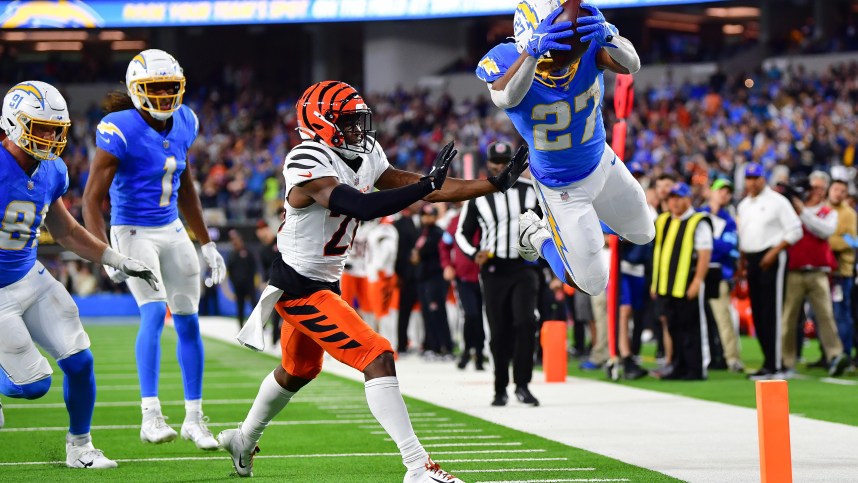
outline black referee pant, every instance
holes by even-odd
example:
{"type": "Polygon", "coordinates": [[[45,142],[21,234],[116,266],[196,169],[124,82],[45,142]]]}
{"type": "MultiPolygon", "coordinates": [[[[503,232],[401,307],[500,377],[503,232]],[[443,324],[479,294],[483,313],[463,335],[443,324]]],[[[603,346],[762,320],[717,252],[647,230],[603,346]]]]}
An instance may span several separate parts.
{"type": "Polygon", "coordinates": [[[516,385],[526,386],[531,382],[534,363],[535,335],[538,326],[535,312],[539,282],[536,270],[521,263],[521,268],[513,271],[505,270],[503,274],[491,273],[484,269],[481,274],[486,314],[490,329],[490,347],[494,362],[495,380],[495,394],[505,394],[509,382],[509,363],[513,361],[513,379],[516,385]]]}
{"type": "Polygon", "coordinates": [[[766,251],[754,253],[746,253],[747,278],[754,326],[764,357],[763,368],[773,373],[781,369],[782,347],[781,321],[783,309],[787,259],[787,254],[785,250],[779,254],[777,263],[767,270],[761,269],[759,265],[766,251]]]}
{"type": "Polygon", "coordinates": [[[699,296],[693,299],[679,298],[668,296],[660,297],[661,313],[666,318],[668,330],[674,344],[673,364],[674,370],[666,379],[697,380],[706,379],[710,353],[708,338],[707,322],[704,311],[705,299],[702,286],[699,296]]]}

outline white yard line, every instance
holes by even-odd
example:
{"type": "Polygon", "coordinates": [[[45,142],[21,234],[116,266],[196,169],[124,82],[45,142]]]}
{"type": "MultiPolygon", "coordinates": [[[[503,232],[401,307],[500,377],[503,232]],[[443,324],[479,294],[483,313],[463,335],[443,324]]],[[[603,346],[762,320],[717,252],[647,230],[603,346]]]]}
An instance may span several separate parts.
{"type": "Polygon", "coordinates": [[[591,468],[514,468],[492,469],[464,469],[448,470],[452,473],[489,473],[512,472],[536,472],[559,471],[595,471],[595,468],[589,467],[591,468]]]}
{"type": "Polygon", "coordinates": [[[554,483],[577,482],[628,482],[632,480],[622,478],[616,479],[603,479],[595,478],[593,479],[541,479],[519,480],[488,481],[483,481],[478,483],[554,483]]]}

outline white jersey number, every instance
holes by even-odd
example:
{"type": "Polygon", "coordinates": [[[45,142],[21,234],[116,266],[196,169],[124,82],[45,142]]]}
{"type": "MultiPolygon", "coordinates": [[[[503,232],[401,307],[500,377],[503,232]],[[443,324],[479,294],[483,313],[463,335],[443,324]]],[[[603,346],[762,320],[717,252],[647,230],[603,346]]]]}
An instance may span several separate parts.
{"type": "Polygon", "coordinates": [[[176,158],[172,156],[166,158],[164,168],[165,173],[162,177],[162,193],[159,206],[169,206],[170,200],[173,190],[173,175],[177,168],[176,158]]]}
{"type": "MultiPolygon", "coordinates": [[[[570,104],[565,101],[559,101],[549,104],[540,104],[533,107],[532,112],[532,120],[537,121],[545,121],[549,115],[554,115],[556,122],[548,123],[534,124],[533,130],[534,148],[541,151],[555,151],[568,149],[572,147],[572,137],[570,133],[559,135],[553,140],[549,140],[549,133],[563,131],[569,128],[572,120],[572,112],[570,104]]],[[[593,101],[593,105],[587,118],[581,141],[581,145],[590,140],[594,135],[598,109],[601,103],[601,92],[597,79],[588,89],[574,98],[576,114],[584,110],[589,106],[591,97],[593,101]]]]}

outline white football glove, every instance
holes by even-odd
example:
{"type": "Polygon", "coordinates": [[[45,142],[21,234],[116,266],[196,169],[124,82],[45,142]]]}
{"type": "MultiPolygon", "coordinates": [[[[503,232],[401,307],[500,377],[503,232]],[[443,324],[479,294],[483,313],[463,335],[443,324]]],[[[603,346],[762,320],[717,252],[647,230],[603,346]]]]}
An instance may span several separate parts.
{"type": "Polygon", "coordinates": [[[103,266],[110,280],[115,283],[118,284],[125,282],[130,276],[121,271],[116,269],[113,267],[105,264],[103,266]]]}
{"type": "Polygon", "coordinates": [[[203,258],[211,269],[211,279],[214,284],[219,284],[225,279],[226,273],[225,261],[218,251],[215,243],[213,241],[201,246],[203,258]]]}
{"type": "Polygon", "coordinates": [[[150,267],[140,261],[124,256],[118,252],[109,247],[104,252],[101,260],[104,265],[107,272],[112,281],[119,283],[126,280],[130,277],[137,277],[143,279],[154,291],[159,291],[159,280],[150,267]]]}

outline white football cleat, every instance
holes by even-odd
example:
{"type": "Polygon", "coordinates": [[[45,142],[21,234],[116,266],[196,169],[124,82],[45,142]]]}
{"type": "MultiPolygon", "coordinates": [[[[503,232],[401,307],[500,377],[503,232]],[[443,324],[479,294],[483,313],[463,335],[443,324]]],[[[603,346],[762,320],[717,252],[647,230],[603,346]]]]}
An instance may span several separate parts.
{"type": "Polygon", "coordinates": [[[141,427],[140,437],[143,442],[158,444],[168,442],[174,441],[178,435],[175,430],[166,424],[164,415],[159,414],[155,416],[144,420],[141,427]]]}
{"type": "Polygon", "coordinates": [[[439,464],[434,462],[429,457],[423,468],[418,468],[407,472],[402,483],[464,483],[464,481],[448,473],[441,469],[439,464]]]}
{"type": "Polygon", "coordinates": [[[115,468],[118,466],[116,462],[105,457],[101,450],[94,448],[90,439],[89,441],[73,443],[67,433],[67,438],[66,451],[67,455],[66,460],[66,465],[71,468],[104,469],[115,468]]]}
{"type": "Polygon", "coordinates": [[[217,439],[221,448],[230,453],[236,473],[241,477],[252,477],[253,463],[254,455],[260,451],[257,445],[249,443],[242,434],[240,430],[241,426],[237,429],[231,429],[220,432],[217,439]]]}
{"type": "Polygon", "coordinates": [[[218,443],[213,436],[211,432],[206,425],[208,418],[203,417],[201,413],[196,413],[190,420],[186,419],[181,428],[180,434],[183,439],[192,441],[199,449],[206,450],[214,450],[218,449],[218,443]]]}
{"type": "Polygon", "coordinates": [[[539,249],[546,240],[551,238],[551,234],[547,228],[545,223],[533,210],[529,210],[519,216],[519,243],[518,250],[521,257],[528,261],[535,261],[540,257],[539,249]]]}

